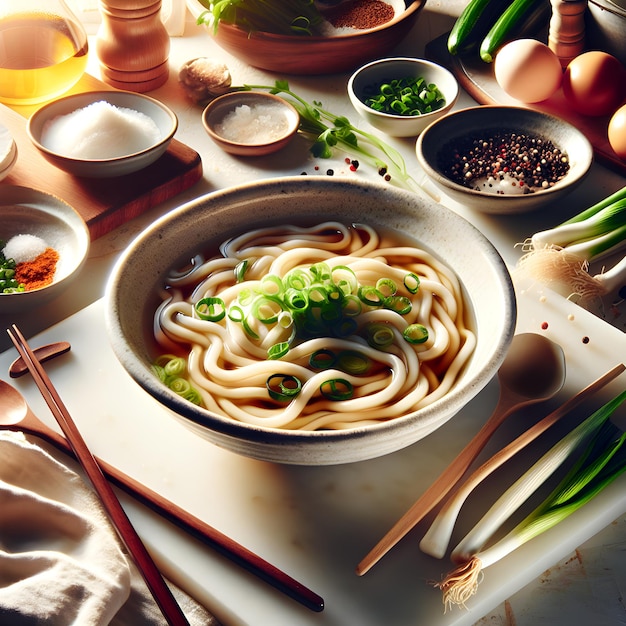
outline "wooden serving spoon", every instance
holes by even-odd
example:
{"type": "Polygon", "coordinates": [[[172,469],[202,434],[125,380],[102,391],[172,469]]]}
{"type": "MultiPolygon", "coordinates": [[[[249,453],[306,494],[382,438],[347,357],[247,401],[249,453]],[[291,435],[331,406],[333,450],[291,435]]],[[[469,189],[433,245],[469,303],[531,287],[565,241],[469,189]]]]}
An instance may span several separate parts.
{"type": "MultiPolygon", "coordinates": [[[[136,499],[190,534],[219,552],[277,589],[315,612],[321,612],[324,607],[324,599],[281,570],[203,521],[101,459],[96,460],[109,480],[116,486],[121,488],[136,499]]],[[[15,431],[38,437],[62,451],[72,455],[72,449],[65,437],[54,430],[39,419],[31,410],[23,395],[14,387],[0,378],[0,429],[15,431]]]]}
{"type": "Polygon", "coordinates": [[[357,566],[356,573],[362,576],[375,564],[440,502],[460,479],[497,429],[511,414],[521,408],[553,397],[562,387],[565,381],[565,357],[561,347],[544,336],[533,333],[522,333],[514,336],[507,354],[498,372],[500,387],[500,396],[495,410],[479,431],[448,467],[364,558],[357,566]]]}

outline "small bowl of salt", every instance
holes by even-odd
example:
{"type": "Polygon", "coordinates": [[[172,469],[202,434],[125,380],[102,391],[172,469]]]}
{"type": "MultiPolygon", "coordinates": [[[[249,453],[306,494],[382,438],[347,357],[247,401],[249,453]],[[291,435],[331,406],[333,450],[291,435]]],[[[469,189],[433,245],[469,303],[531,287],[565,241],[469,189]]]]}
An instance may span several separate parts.
{"type": "Polygon", "coordinates": [[[120,91],[94,91],[64,97],[41,107],[29,119],[27,129],[31,141],[48,161],[68,173],[82,177],[100,178],[126,175],[148,167],[165,153],[177,129],[178,123],[176,115],[166,106],[157,100],[139,93],[120,91]]]}
{"type": "Polygon", "coordinates": [[[279,96],[262,92],[243,91],[227,93],[215,99],[208,104],[203,113],[202,120],[205,130],[215,143],[228,153],[243,156],[261,156],[273,153],[285,147],[297,132],[299,125],[299,114],[294,107],[279,96]]]}

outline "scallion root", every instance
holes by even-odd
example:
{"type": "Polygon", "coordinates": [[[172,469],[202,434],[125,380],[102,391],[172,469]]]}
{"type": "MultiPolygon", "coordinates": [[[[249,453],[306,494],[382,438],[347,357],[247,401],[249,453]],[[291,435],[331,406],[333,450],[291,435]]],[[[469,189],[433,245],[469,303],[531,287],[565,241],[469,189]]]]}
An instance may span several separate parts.
{"type": "Polygon", "coordinates": [[[540,282],[563,294],[569,299],[582,305],[589,304],[607,293],[605,284],[588,273],[589,262],[559,247],[551,246],[547,247],[532,249],[520,258],[515,269],[515,273],[540,282]]]}
{"type": "Polygon", "coordinates": [[[444,613],[455,606],[466,608],[466,604],[477,591],[479,585],[483,578],[482,563],[480,558],[473,556],[467,561],[445,576],[441,581],[432,583],[434,586],[442,590],[442,598],[444,605],[444,613]]]}

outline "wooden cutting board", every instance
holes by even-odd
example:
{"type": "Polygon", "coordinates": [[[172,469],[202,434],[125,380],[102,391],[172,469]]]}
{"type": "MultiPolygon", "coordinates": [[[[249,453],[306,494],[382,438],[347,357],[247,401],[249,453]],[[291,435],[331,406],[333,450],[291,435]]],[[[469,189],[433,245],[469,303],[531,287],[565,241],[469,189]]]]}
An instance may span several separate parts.
{"type": "MultiPolygon", "coordinates": [[[[154,163],[141,171],[117,178],[93,179],[76,177],[57,168],[45,160],[29,140],[26,130],[26,119],[36,107],[18,107],[14,110],[0,103],[0,123],[7,127],[12,134],[17,145],[18,158],[15,166],[3,183],[31,187],[59,197],[76,209],[87,223],[92,240],[102,236],[149,209],[175,196],[195,184],[202,177],[202,164],[200,154],[174,138],[165,154],[154,163]]],[[[95,78],[85,74],[72,93],[94,90],[107,90],[111,88],[95,78]]]]}
{"type": "Polygon", "coordinates": [[[619,158],[608,143],[607,132],[609,116],[592,117],[580,115],[569,107],[561,91],[545,101],[526,105],[510,97],[500,88],[493,74],[493,65],[485,63],[478,57],[463,57],[451,55],[447,49],[447,33],[428,43],[426,50],[427,56],[450,70],[454,74],[462,88],[480,104],[495,104],[521,106],[560,117],[582,131],[593,146],[595,157],[606,166],[623,175],[626,175],[626,162],[619,158]]]}

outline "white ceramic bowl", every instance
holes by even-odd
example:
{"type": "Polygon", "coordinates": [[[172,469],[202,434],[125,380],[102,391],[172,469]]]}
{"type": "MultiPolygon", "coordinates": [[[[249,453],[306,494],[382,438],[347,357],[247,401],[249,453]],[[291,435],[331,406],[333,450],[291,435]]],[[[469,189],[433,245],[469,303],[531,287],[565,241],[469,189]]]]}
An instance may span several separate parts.
{"type": "Polygon", "coordinates": [[[202,120],[205,130],[215,143],[228,153],[244,156],[263,156],[277,151],[285,147],[297,132],[300,120],[298,112],[294,107],[279,96],[263,92],[243,91],[225,94],[211,101],[203,111],[202,120]],[[237,127],[230,136],[224,132],[224,119],[231,115],[236,115],[239,108],[245,108],[246,123],[236,121],[237,127]],[[277,131],[272,132],[260,139],[254,134],[272,127],[277,131]]]}
{"type": "Polygon", "coordinates": [[[459,91],[458,83],[452,73],[440,65],[424,59],[396,57],[376,60],[365,65],[356,71],[349,79],[347,88],[350,100],[357,113],[373,126],[391,136],[406,137],[416,137],[431,123],[450,112],[458,99],[459,91]],[[435,84],[445,99],[445,105],[438,110],[416,116],[397,115],[375,110],[365,103],[367,99],[378,87],[381,83],[404,78],[424,78],[428,84],[435,84]]]}
{"type": "Polygon", "coordinates": [[[59,257],[53,282],[49,285],[35,290],[15,293],[0,294],[0,313],[4,314],[37,309],[50,300],[62,294],[71,284],[84,264],[90,246],[90,238],[87,226],[81,216],[69,205],[55,196],[31,188],[2,184],[0,188],[0,239],[6,243],[10,238],[19,235],[33,235],[42,239],[52,248],[58,252],[59,257]]]}
{"type": "Polygon", "coordinates": [[[453,199],[467,207],[477,211],[496,214],[515,214],[536,210],[552,202],[559,201],[578,186],[588,174],[593,161],[593,147],[583,133],[572,125],[557,117],[527,108],[512,106],[487,105],[468,108],[454,112],[432,123],[417,139],[416,148],[418,163],[433,183],[453,199]],[[521,195],[504,195],[476,190],[454,181],[445,173],[450,149],[469,137],[487,139],[496,133],[511,130],[529,136],[549,140],[562,152],[567,153],[569,160],[569,171],[559,182],[548,188],[521,195]]]}
{"type": "Polygon", "coordinates": [[[45,158],[55,166],[76,176],[95,178],[113,177],[129,174],[148,167],[165,153],[177,129],[178,123],[176,115],[165,105],[155,99],[140,93],[107,90],[82,93],[67,96],[46,104],[33,113],[28,122],[27,131],[32,142],[45,158]],[[42,133],[47,122],[101,101],[106,102],[116,107],[129,109],[143,114],[152,119],[160,131],[160,138],[149,147],[126,155],[109,158],[96,158],[90,159],[74,158],[61,154],[42,144],[42,133]]]}
{"type": "MultiPolygon", "coordinates": [[[[368,61],[390,53],[408,34],[415,24],[427,0],[405,0],[406,9],[387,23],[370,29],[334,36],[292,36],[261,32],[251,32],[230,24],[220,23],[216,33],[211,26],[206,29],[218,45],[238,59],[249,65],[282,75],[322,75],[351,71],[368,61]]],[[[196,18],[207,9],[199,0],[187,0],[187,7],[196,18]]]]}
{"type": "Polygon", "coordinates": [[[125,369],[138,384],[193,431],[218,445],[240,454],[259,459],[288,464],[323,465],[346,463],[382,456],[407,446],[423,438],[449,420],[492,379],[503,359],[513,335],[516,321],[516,304],[510,276],[499,254],[480,232],[457,214],[418,195],[379,183],[365,184],[317,176],[262,181],[212,193],[184,205],[158,220],[137,237],[123,253],[112,273],[106,291],[106,324],[113,350],[125,369]],[[154,348],[148,338],[157,301],[157,293],[169,271],[186,263],[210,241],[216,243],[255,227],[301,220],[314,224],[335,218],[345,223],[364,222],[395,230],[415,239],[435,252],[457,273],[467,293],[474,314],[477,345],[469,363],[449,392],[428,407],[380,424],[348,430],[307,432],[252,426],[214,414],[183,399],[157,380],[151,368],[154,348]]]}

